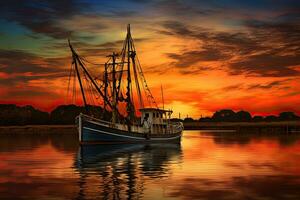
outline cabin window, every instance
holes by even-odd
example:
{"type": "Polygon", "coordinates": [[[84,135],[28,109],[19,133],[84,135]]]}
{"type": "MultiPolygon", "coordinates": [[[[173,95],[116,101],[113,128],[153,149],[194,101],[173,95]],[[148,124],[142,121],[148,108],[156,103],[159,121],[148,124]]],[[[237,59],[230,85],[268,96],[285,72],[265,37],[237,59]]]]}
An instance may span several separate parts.
{"type": "Polygon", "coordinates": [[[148,118],[149,117],[149,113],[145,113],[145,117],[148,118]]]}

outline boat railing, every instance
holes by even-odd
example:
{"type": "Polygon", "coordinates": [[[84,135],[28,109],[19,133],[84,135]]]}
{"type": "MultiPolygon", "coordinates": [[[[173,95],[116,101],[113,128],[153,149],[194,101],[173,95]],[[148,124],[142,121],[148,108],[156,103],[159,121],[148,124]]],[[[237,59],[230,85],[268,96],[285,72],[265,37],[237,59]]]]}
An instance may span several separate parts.
{"type": "Polygon", "coordinates": [[[183,128],[183,123],[181,122],[172,122],[170,125],[170,132],[173,133],[181,132],[182,131],[184,127],[183,128]]]}
{"type": "Polygon", "coordinates": [[[95,121],[104,125],[110,126],[114,125],[112,123],[107,121],[92,117],[93,116],[89,116],[81,113],[80,116],[86,119],[95,121]]]}
{"type": "MultiPolygon", "coordinates": [[[[120,123],[114,124],[111,122],[110,122],[103,120],[92,117],[84,114],[80,114],[81,117],[88,120],[92,120],[93,121],[101,124],[105,126],[110,127],[118,128],[120,130],[126,131],[128,130],[128,126],[126,124],[122,124],[120,123]]],[[[135,125],[130,126],[132,127],[133,131],[142,133],[143,132],[143,128],[136,125],[135,125]]]]}

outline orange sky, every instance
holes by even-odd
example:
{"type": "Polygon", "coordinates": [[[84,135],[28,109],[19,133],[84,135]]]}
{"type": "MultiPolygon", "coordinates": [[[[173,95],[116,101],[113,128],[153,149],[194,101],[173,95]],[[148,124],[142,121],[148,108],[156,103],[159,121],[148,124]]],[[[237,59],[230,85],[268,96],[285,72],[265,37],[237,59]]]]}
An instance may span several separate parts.
{"type": "MultiPolygon", "coordinates": [[[[246,1],[242,3],[235,1],[212,3],[193,1],[154,1],[145,2],[123,1],[117,2],[103,1],[101,5],[93,1],[86,1],[86,5],[82,6],[79,1],[64,1],[32,5],[29,0],[18,5],[8,2],[3,3],[0,24],[0,103],[31,104],[41,109],[49,111],[59,104],[72,103],[65,100],[71,57],[66,40],[70,37],[74,46],[82,56],[94,63],[104,63],[107,55],[122,48],[122,41],[125,37],[127,23],[131,23],[132,33],[140,60],[149,86],[159,105],[162,106],[160,89],[162,84],[164,89],[165,107],[173,110],[176,118],[180,112],[182,117],[190,116],[195,118],[212,115],[214,111],[221,109],[246,110],[259,115],[277,114],[282,111],[293,111],[299,114],[300,88],[300,39],[299,12],[293,8],[298,5],[297,1],[280,1],[275,5],[265,1],[246,1]]],[[[89,64],[88,68],[98,77],[103,69],[89,64]]]]}

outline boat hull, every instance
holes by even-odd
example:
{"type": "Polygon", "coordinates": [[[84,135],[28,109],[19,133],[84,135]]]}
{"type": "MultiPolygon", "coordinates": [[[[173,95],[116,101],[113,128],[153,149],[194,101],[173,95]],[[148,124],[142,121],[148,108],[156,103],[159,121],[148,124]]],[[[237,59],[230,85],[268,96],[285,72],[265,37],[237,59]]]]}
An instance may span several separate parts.
{"type": "Polygon", "coordinates": [[[79,123],[78,127],[79,131],[79,139],[80,143],[127,143],[150,142],[180,142],[182,133],[182,131],[176,133],[168,134],[154,134],[138,133],[121,130],[111,127],[103,125],[102,124],[92,120],[88,120],[79,116],[79,123]]]}

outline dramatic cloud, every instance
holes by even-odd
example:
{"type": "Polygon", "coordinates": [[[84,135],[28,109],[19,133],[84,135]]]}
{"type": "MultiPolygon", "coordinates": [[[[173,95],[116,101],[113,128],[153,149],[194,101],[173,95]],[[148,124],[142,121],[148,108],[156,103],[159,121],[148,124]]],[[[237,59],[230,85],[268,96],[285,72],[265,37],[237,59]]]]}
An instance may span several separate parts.
{"type": "Polygon", "coordinates": [[[257,55],[248,56],[240,60],[233,62],[230,66],[230,74],[239,74],[243,73],[245,74],[261,76],[268,77],[279,77],[296,76],[300,76],[300,71],[292,68],[294,66],[300,65],[300,55],[280,55],[276,54],[277,52],[272,51],[270,52],[257,55]]]}
{"type": "Polygon", "coordinates": [[[60,95],[57,92],[53,91],[53,84],[54,86],[57,79],[64,78],[67,82],[68,70],[64,68],[66,64],[66,58],[45,58],[26,52],[18,50],[0,50],[0,70],[1,74],[0,83],[0,91],[5,92],[0,96],[2,96],[2,100],[7,99],[12,99],[16,100],[20,99],[41,98],[43,97],[49,100],[55,98],[53,97],[59,98],[60,95]]]}
{"type": "Polygon", "coordinates": [[[159,102],[161,84],[167,85],[165,99],[169,107],[182,114],[197,113],[196,119],[201,115],[209,115],[217,109],[227,108],[242,109],[264,114],[277,113],[284,110],[300,111],[292,105],[299,101],[300,53],[300,24],[299,1],[289,0],[279,0],[273,3],[268,0],[256,1],[209,1],[151,0],[147,1],[129,0],[104,1],[80,0],[40,0],[23,0],[0,1],[0,95],[8,102],[22,102],[22,98],[41,106],[39,99],[43,99],[44,104],[56,104],[62,102],[67,86],[71,56],[67,41],[68,37],[80,56],[87,60],[86,64],[89,71],[100,79],[102,67],[107,60],[106,56],[113,52],[118,52],[122,49],[127,23],[132,24],[132,32],[140,61],[148,83],[159,102]],[[189,105],[189,113],[183,113],[186,108],[179,103],[189,105]]]}
{"type": "Polygon", "coordinates": [[[287,82],[291,80],[292,79],[284,79],[286,80],[277,81],[273,81],[269,83],[265,84],[253,84],[249,85],[248,89],[247,87],[248,90],[257,89],[271,89],[277,87],[277,88],[280,87],[282,88],[283,85],[284,89],[287,89],[287,87],[285,86],[287,82]]]}
{"type": "Polygon", "coordinates": [[[66,38],[71,35],[72,31],[68,30],[63,27],[57,25],[59,20],[69,18],[74,15],[79,14],[87,5],[78,1],[74,0],[70,0],[54,1],[48,0],[37,2],[33,0],[26,1],[18,0],[13,0],[9,1],[0,1],[0,16],[4,19],[11,21],[14,21],[30,30],[35,33],[39,33],[47,35],[54,38],[66,38]]]}
{"type": "Polygon", "coordinates": [[[300,25],[296,23],[286,22],[287,23],[282,23],[259,21],[247,21],[246,24],[250,31],[253,38],[255,36],[260,45],[267,48],[263,51],[257,50],[252,54],[241,57],[241,59],[234,61],[230,66],[230,73],[235,74],[244,73],[248,74],[252,74],[260,76],[271,77],[298,76],[300,75],[300,71],[295,68],[295,67],[300,65],[300,25]]]}
{"type": "Polygon", "coordinates": [[[0,48],[0,68],[1,72],[8,73],[8,74],[15,73],[25,73],[42,74],[54,72],[62,72],[62,66],[58,65],[59,58],[53,59],[49,59],[38,56],[24,51],[18,50],[1,50],[0,48]],[[51,66],[53,67],[48,67],[51,66]]]}
{"type": "MultiPolygon", "coordinates": [[[[226,61],[229,63],[227,67],[230,74],[235,75],[243,74],[252,76],[273,77],[277,77],[300,76],[300,71],[296,67],[300,65],[300,25],[296,23],[282,23],[259,21],[245,21],[244,32],[220,32],[193,26],[189,27],[179,22],[169,21],[161,23],[165,30],[160,30],[159,33],[172,36],[181,37],[186,37],[191,38],[199,42],[199,48],[204,50],[194,51],[196,50],[183,49],[183,53],[179,54],[170,53],[166,55],[178,61],[172,64],[177,67],[188,67],[200,61],[226,61]]],[[[200,68],[202,67],[201,63],[198,63],[200,68]]]]}
{"type": "MultiPolygon", "coordinates": [[[[177,54],[171,53],[167,54],[168,57],[173,59],[177,61],[173,63],[172,63],[175,67],[184,68],[192,66],[200,61],[219,61],[228,58],[228,55],[227,55],[223,53],[218,49],[207,47],[206,48],[206,49],[198,51],[189,51],[185,52],[182,54],[177,54]]],[[[199,67],[202,69],[207,69],[209,68],[199,67]]]]}
{"type": "Polygon", "coordinates": [[[161,12],[174,17],[181,18],[195,16],[205,16],[210,15],[216,12],[216,7],[214,10],[209,8],[209,6],[205,5],[206,4],[200,1],[190,2],[185,2],[178,0],[164,0],[162,1],[153,1],[153,7],[160,12],[161,12]]]}

